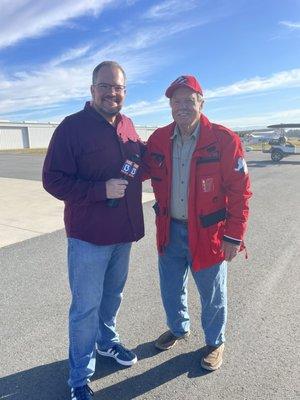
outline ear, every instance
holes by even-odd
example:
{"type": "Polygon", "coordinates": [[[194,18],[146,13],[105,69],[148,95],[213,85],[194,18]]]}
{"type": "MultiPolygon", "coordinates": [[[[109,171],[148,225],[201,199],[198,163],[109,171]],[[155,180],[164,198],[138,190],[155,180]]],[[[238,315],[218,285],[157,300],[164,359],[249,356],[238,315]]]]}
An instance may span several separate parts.
{"type": "Polygon", "coordinates": [[[94,99],[95,89],[93,85],[90,86],[90,91],[93,99],[94,99]]]}
{"type": "Polygon", "coordinates": [[[202,111],[204,103],[204,100],[202,100],[200,107],[200,111],[202,111]]]}

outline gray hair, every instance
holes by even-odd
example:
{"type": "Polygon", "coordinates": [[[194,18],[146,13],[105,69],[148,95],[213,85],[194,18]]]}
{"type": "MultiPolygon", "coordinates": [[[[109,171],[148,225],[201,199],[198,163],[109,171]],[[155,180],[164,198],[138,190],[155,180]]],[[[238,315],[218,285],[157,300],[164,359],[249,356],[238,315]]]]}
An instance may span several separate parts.
{"type": "Polygon", "coordinates": [[[92,83],[95,84],[97,83],[97,78],[99,70],[104,67],[108,66],[114,68],[118,68],[122,73],[124,77],[125,82],[126,80],[126,75],[124,70],[117,62],[113,61],[103,61],[94,68],[92,78],[92,83]]]}
{"type": "Polygon", "coordinates": [[[197,94],[198,101],[202,101],[200,100],[204,101],[204,100],[203,96],[199,93],[197,91],[196,95],[197,94]]]}

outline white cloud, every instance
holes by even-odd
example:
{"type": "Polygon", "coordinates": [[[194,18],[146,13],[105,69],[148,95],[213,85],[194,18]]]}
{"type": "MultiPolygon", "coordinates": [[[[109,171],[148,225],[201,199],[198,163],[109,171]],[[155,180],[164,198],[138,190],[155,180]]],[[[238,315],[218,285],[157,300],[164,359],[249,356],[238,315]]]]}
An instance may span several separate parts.
{"type": "Polygon", "coordinates": [[[58,56],[36,69],[14,73],[13,75],[7,76],[0,71],[0,114],[9,113],[11,110],[25,112],[29,109],[33,110],[40,106],[47,106],[89,97],[89,89],[93,67],[105,59],[117,59],[126,71],[129,83],[143,80],[148,73],[152,73],[157,66],[163,68],[164,63],[172,62],[171,56],[164,60],[154,55],[152,49],[158,43],[168,37],[192,28],[199,23],[191,22],[172,24],[163,28],[150,27],[137,30],[132,34],[119,38],[105,47],[97,49],[97,43],[87,43],[58,56]]]}
{"type": "Polygon", "coordinates": [[[57,66],[65,63],[66,62],[73,61],[87,54],[87,52],[91,49],[91,45],[86,45],[86,46],[75,48],[69,50],[65,53],[58,57],[52,60],[51,63],[52,66],[57,66]]]}
{"type": "MultiPolygon", "coordinates": [[[[110,59],[119,45],[122,52],[118,58],[129,76],[129,82],[135,82],[144,77],[153,67],[150,55],[139,50],[136,55],[131,48],[131,43],[124,47],[125,43],[114,44],[95,53],[92,51],[89,56],[90,45],[75,49],[51,61],[38,71],[17,73],[10,79],[0,74],[0,85],[1,93],[0,112],[4,117],[5,113],[18,112],[24,112],[57,106],[64,102],[89,98],[89,88],[91,80],[92,67],[101,59],[110,59]],[[76,60],[66,67],[61,66],[61,61],[74,59],[76,60]],[[82,52],[84,56],[83,60],[77,60],[75,56],[82,52]]],[[[204,90],[205,97],[208,101],[222,97],[240,96],[251,93],[259,94],[274,90],[300,86],[300,68],[276,73],[268,77],[256,77],[234,83],[230,85],[217,88],[204,90]]],[[[142,101],[126,106],[123,111],[133,117],[158,113],[169,112],[168,100],[163,96],[153,101],[142,101]]],[[[133,45],[134,50],[137,45],[133,45]]]]}
{"type": "Polygon", "coordinates": [[[300,119],[300,109],[290,109],[288,110],[284,110],[276,113],[272,112],[267,113],[254,116],[240,117],[235,118],[231,119],[222,119],[222,121],[215,121],[221,123],[233,129],[238,127],[242,128],[252,126],[266,126],[271,124],[284,123],[299,123],[300,119]]]}
{"type": "Polygon", "coordinates": [[[142,101],[135,103],[132,104],[128,106],[124,107],[124,113],[125,113],[130,116],[133,117],[144,115],[148,115],[156,113],[168,111],[170,109],[168,99],[163,96],[157,100],[153,102],[146,101],[142,101]]]}
{"type": "Polygon", "coordinates": [[[89,76],[84,68],[64,68],[50,65],[38,71],[35,71],[19,73],[5,82],[6,87],[1,93],[0,111],[1,113],[31,109],[37,109],[42,106],[47,106],[63,102],[72,98],[74,99],[86,96],[88,92],[89,82],[89,76]]]}
{"type": "Polygon", "coordinates": [[[1,28],[0,39],[0,48],[7,47],[25,38],[41,36],[50,29],[64,24],[73,18],[88,14],[98,14],[106,5],[114,2],[114,0],[87,0],[83,1],[63,0],[52,0],[52,2],[31,0],[2,0],[1,5],[0,24],[1,28]]]}
{"type": "MultiPolygon", "coordinates": [[[[292,70],[284,71],[272,75],[271,77],[257,77],[237,82],[231,85],[221,87],[210,90],[204,90],[205,99],[211,100],[217,98],[223,97],[240,96],[250,93],[255,94],[253,93],[261,94],[261,92],[265,92],[276,89],[300,86],[300,69],[296,69],[292,70]]],[[[169,110],[169,106],[168,101],[164,96],[152,102],[142,101],[130,105],[126,107],[126,112],[133,117],[135,116],[146,115],[169,110]]]]}
{"type": "Polygon", "coordinates": [[[237,6],[233,8],[231,3],[227,0],[216,0],[213,2],[209,0],[191,0],[187,1],[179,0],[165,0],[159,2],[148,9],[145,12],[142,16],[145,20],[149,20],[153,23],[157,22],[160,23],[171,20],[183,21],[188,22],[197,21],[198,26],[202,25],[225,18],[232,14],[237,12],[237,6]]]}
{"type": "Polygon", "coordinates": [[[206,21],[199,20],[192,20],[181,22],[174,22],[166,24],[162,26],[153,26],[142,28],[135,29],[132,33],[128,33],[123,39],[119,39],[103,48],[101,50],[99,53],[104,54],[119,54],[120,52],[124,53],[130,51],[140,50],[147,49],[151,47],[155,47],[160,42],[170,37],[180,33],[191,29],[206,23],[206,21]]]}
{"type": "Polygon", "coordinates": [[[134,5],[138,2],[142,0],[126,0],[126,4],[129,6],[133,6],[134,5]]]}
{"type": "Polygon", "coordinates": [[[279,24],[284,26],[290,29],[300,29],[300,22],[283,21],[280,21],[279,24]]]}
{"type": "MultiPolygon", "coordinates": [[[[54,107],[62,107],[62,103],[77,101],[81,101],[90,97],[89,89],[93,67],[103,59],[116,59],[125,69],[130,82],[136,83],[144,80],[159,67],[162,72],[164,63],[169,65],[178,54],[161,57],[157,44],[171,37],[176,46],[176,35],[208,22],[210,18],[197,18],[173,21],[156,26],[152,22],[148,27],[143,20],[142,27],[137,26],[132,32],[128,31],[126,35],[113,36],[108,45],[100,47],[96,37],[93,43],[78,43],[78,48],[73,48],[41,65],[30,70],[15,73],[8,75],[0,71],[0,112],[3,116],[8,115],[26,115],[45,110],[50,115],[54,107]]],[[[117,2],[112,0],[88,0],[81,2],[54,0],[50,3],[46,2],[35,2],[31,0],[2,0],[3,12],[0,16],[0,47],[4,46],[30,36],[43,34],[48,29],[60,25],[77,16],[89,13],[99,13],[106,5],[117,2]]],[[[204,95],[208,100],[221,97],[255,93],[287,87],[300,86],[300,69],[279,72],[268,77],[256,77],[234,83],[230,85],[206,90],[204,95]]],[[[167,99],[162,96],[153,102],[143,101],[129,105],[123,111],[132,116],[153,115],[159,113],[169,113],[169,107],[167,99]]],[[[174,13],[180,15],[183,5],[183,1],[167,0],[150,9],[157,18],[174,13]]],[[[192,0],[186,7],[194,7],[197,2],[192,0]]],[[[130,4],[130,0],[125,3],[130,4]]]]}
{"type": "Polygon", "coordinates": [[[271,90],[276,89],[291,87],[300,87],[300,69],[293,69],[291,70],[283,71],[272,75],[269,77],[256,77],[240,81],[237,82],[231,85],[225,86],[210,90],[205,90],[204,93],[206,99],[212,98],[230,96],[271,90]]]}
{"type": "Polygon", "coordinates": [[[158,4],[153,6],[146,12],[145,17],[148,18],[154,19],[161,18],[165,18],[165,17],[169,18],[175,15],[184,13],[192,9],[197,7],[197,2],[192,0],[187,1],[189,2],[184,2],[181,0],[168,0],[161,2],[158,4]]]}
{"type": "MultiPolygon", "coordinates": [[[[47,108],[67,102],[89,98],[89,89],[93,67],[103,59],[116,59],[126,70],[129,82],[138,82],[143,80],[158,67],[163,68],[164,64],[171,64],[176,55],[171,54],[166,58],[161,58],[157,46],[162,41],[208,22],[200,19],[183,21],[171,21],[167,24],[156,26],[152,24],[147,27],[144,23],[139,27],[122,35],[117,35],[117,39],[111,39],[108,45],[100,47],[96,37],[93,43],[79,43],[77,48],[73,48],[55,57],[43,65],[16,72],[5,73],[0,71],[0,113],[11,113],[13,109],[16,115],[36,110],[43,107],[47,108]]],[[[84,14],[99,13],[106,5],[115,4],[120,0],[88,0],[81,2],[52,0],[52,2],[38,2],[31,0],[2,0],[3,11],[0,16],[0,48],[13,44],[25,38],[44,34],[47,30],[59,25],[68,23],[71,19],[84,14]]],[[[162,3],[165,10],[172,5],[170,0],[162,3]]],[[[129,5],[137,2],[128,0],[125,4],[129,5]]],[[[179,10],[182,4],[177,1],[179,10]]],[[[163,106],[158,104],[158,110],[163,106]]]]}

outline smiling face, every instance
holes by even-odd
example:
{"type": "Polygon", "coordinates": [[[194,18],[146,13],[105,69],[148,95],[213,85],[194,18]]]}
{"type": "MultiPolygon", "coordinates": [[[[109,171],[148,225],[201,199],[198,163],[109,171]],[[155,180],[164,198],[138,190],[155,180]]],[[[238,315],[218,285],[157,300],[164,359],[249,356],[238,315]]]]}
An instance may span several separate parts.
{"type": "Polygon", "coordinates": [[[92,106],[107,120],[111,123],[113,123],[117,114],[119,113],[122,107],[125,97],[126,90],[125,89],[125,78],[122,71],[118,68],[114,66],[103,66],[98,72],[96,82],[91,86],[92,102],[92,106]]]}
{"type": "Polygon", "coordinates": [[[203,105],[203,100],[199,94],[187,87],[182,87],[175,90],[170,100],[170,104],[172,112],[172,115],[179,128],[184,130],[188,129],[190,131],[196,126],[199,121],[203,105]]]}

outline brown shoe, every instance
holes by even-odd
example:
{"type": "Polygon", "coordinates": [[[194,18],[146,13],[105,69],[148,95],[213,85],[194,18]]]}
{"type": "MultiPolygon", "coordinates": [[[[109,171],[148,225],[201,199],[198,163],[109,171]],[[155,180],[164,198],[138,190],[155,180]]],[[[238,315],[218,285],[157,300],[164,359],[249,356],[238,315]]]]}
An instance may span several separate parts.
{"type": "Polygon", "coordinates": [[[179,340],[186,339],[190,334],[190,332],[188,332],[183,335],[178,337],[176,336],[169,330],[161,335],[156,341],[155,343],[155,347],[160,350],[167,350],[173,347],[179,340]]]}
{"type": "Polygon", "coordinates": [[[201,364],[202,368],[203,368],[210,371],[214,371],[218,369],[222,364],[223,358],[223,354],[225,346],[224,343],[217,347],[209,346],[207,346],[208,351],[207,355],[202,358],[201,360],[201,364]]]}

